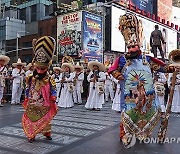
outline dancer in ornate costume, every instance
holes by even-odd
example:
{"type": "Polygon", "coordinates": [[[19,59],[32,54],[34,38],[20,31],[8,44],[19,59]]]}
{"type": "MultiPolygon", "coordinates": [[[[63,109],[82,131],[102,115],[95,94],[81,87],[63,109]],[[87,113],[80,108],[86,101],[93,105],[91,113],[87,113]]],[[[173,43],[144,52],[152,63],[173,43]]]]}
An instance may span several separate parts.
{"type": "Polygon", "coordinates": [[[1,103],[3,96],[5,84],[5,79],[7,76],[8,75],[8,71],[5,65],[7,65],[9,63],[10,59],[9,57],[4,55],[0,55],[0,107],[3,107],[2,102],[1,103]]]}
{"type": "Polygon", "coordinates": [[[132,138],[137,138],[141,140],[145,139],[149,136],[161,117],[161,109],[159,101],[155,94],[151,70],[159,72],[169,72],[173,71],[174,67],[170,67],[165,65],[165,63],[155,58],[146,55],[141,53],[140,47],[141,47],[139,36],[139,22],[136,16],[131,14],[127,13],[120,18],[120,22],[119,29],[124,37],[128,50],[127,54],[125,56],[120,56],[109,70],[109,74],[110,72],[116,78],[123,75],[124,79],[123,80],[123,86],[122,88],[123,98],[121,98],[121,110],[122,108],[121,118],[122,120],[120,126],[120,138],[125,146],[128,147],[132,146],[131,144],[132,138]]]}
{"type": "Polygon", "coordinates": [[[55,48],[55,39],[49,36],[43,36],[37,40],[33,40],[33,46],[35,54],[33,61],[35,67],[32,75],[30,75],[26,78],[26,82],[25,101],[23,102],[23,106],[25,110],[25,111],[22,118],[22,123],[23,129],[29,141],[29,142],[33,142],[35,138],[38,133],[42,133],[46,138],[46,139],[51,140],[51,125],[50,123],[54,116],[56,115],[57,111],[57,107],[55,103],[56,99],[56,87],[55,82],[53,78],[49,76],[48,71],[48,69],[51,64],[55,48]]]}

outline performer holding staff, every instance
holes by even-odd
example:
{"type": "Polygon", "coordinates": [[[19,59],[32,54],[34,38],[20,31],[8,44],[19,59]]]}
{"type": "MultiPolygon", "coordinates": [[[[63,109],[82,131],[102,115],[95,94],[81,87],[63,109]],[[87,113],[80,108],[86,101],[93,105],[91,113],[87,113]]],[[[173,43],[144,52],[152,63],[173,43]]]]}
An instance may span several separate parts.
{"type": "Polygon", "coordinates": [[[76,104],[82,104],[82,100],[81,93],[83,93],[83,87],[82,85],[84,78],[83,66],[79,66],[81,65],[78,63],[73,67],[75,68],[75,72],[73,73],[74,79],[73,77],[74,89],[73,96],[75,105],[76,104]]]}
{"type": "Polygon", "coordinates": [[[105,66],[101,63],[96,61],[92,61],[88,63],[88,67],[89,67],[91,71],[88,76],[87,78],[90,83],[90,90],[86,105],[84,106],[88,109],[92,109],[97,110],[99,111],[102,107],[102,104],[104,104],[104,82],[106,78],[105,73],[102,71],[105,71],[105,66]]]}
{"type": "Polygon", "coordinates": [[[61,73],[60,77],[59,81],[60,79],[61,84],[60,97],[58,102],[58,106],[60,107],[67,108],[72,107],[74,106],[73,97],[74,86],[73,83],[73,74],[74,68],[72,64],[68,63],[63,63],[62,66],[63,73],[61,73]]]}

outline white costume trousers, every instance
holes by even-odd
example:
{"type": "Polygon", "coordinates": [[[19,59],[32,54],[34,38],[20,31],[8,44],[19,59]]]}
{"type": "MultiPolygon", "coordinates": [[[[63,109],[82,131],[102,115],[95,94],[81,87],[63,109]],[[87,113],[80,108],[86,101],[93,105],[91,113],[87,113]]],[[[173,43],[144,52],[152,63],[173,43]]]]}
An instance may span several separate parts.
{"type": "Polygon", "coordinates": [[[112,110],[119,111],[121,111],[121,106],[120,101],[121,97],[120,99],[121,93],[120,88],[117,88],[116,91],[114,99],[113,98],[112,110]]]}
{"type": "Polygon", "coordinates": [[[107,102],[109,98],[109,94],[110,94],[110,98],[112,102],[114,98],[114,93],[112,84],[108,84],[106,85],[105,86],[105,99],[107,102]]]}
{"type": "Polygon", "coordinates": [[[0,103],[1,105],[1,101],[3,97],[4,87],[2,86],[0,86],[0,103]]]}
{"type": "Polygon", "coordinates": [[[176,112],[180,113],[180,85],[175,85],[174,93],[172,102],[172,106],[171,111],[174,112],[178,113],[176,112]]]}
{"type": "Polygon", "coordinates": [[[62,88],[60,96],[58,103],[58,106],[61,107],[66,108],[73,107],[74,106],[73,97],[73,93],[69,92],[68,87],[68,83],[64,83],[64,87],[62,87],[62,88]]]}
{"type": "Polygon", "coordinates": [[[79,86],[75,86],[75,88],[73,94],[74,103],[78,103],[81,104],[82,102],[81,91],[81,87],[79,86]]]}
{"type": "Polygon", "coordinates": [[[12,92],[12,96],[11,103],[20,103],[20,100],[22,92],[21,84],[19,83],[13,83],[12,92]]]}
{"type": "Polygon", "coordinates": [[[60,91],[61,87],[60,86],[56,86],[57,94],[56,103],[58,103],[60,95],[60,91]]]}
{"type": "Polygon", "coordinates": [[[161,112],[165,112],[166,110],[164,103],[164,95],[162,96],[156,96],[158,97],[161,108],[161,112]]]}

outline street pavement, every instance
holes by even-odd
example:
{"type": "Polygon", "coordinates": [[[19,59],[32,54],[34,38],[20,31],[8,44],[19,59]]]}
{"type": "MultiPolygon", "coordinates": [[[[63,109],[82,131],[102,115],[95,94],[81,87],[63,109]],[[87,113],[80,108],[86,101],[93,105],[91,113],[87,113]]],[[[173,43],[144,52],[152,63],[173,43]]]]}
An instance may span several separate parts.
{"type": "MultiPolygon", "coordinates": [[[[12,106],[8,104],[1,108],[0,109],[0,154],[31,154],[47,154],[45,153],[54,154],[61,154],[59,153],[68,154],[121,154],[119,153],[128,154],[171,154],[176,154],[180,153],[180,114],[171,114],[169,125],[169,128],[167,132],[167,142],[163,144],[153,143],[145,142],[141,143],[137,140],[136,143],[133,147],[129,149],[125,149],[122,144],[119,140],[119,128],[120,114],[112,110],[110,103],[106,103],[101,111],[90,111],[85,109],[84,105],[76,105],[72,108],[66,109],[60,109],[52,122],[52,141],[46,140],[44,138],[41,134],[37,135],[35,142],[29,143],[26,138],[22,129],[21,122],[21,118],[24,110],[20,105],[16,105],[12,106]],[[170,140],[172,137],[175,141],[170,140]]],[[[152,137],[157,137],[158,126],[155,131],[152,135],[152,137]]]]}

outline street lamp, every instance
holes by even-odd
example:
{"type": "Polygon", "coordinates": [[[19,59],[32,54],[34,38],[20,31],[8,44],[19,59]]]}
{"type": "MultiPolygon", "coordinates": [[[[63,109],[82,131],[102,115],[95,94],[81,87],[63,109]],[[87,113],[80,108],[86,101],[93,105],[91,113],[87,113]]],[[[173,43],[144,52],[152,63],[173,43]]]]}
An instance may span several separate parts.
{"type": "Polygon", "coordinates": [[[18,61],[18,56],[19,52],[18,51],[18,45],[19,47],[18,43],[18,39],[20,36],[19,32],[20,33],[30,33],[26,31],[17,31],[16,34],[17,34],[16,37],[17,35],[16,42],[16,58],[18,61]]]}

